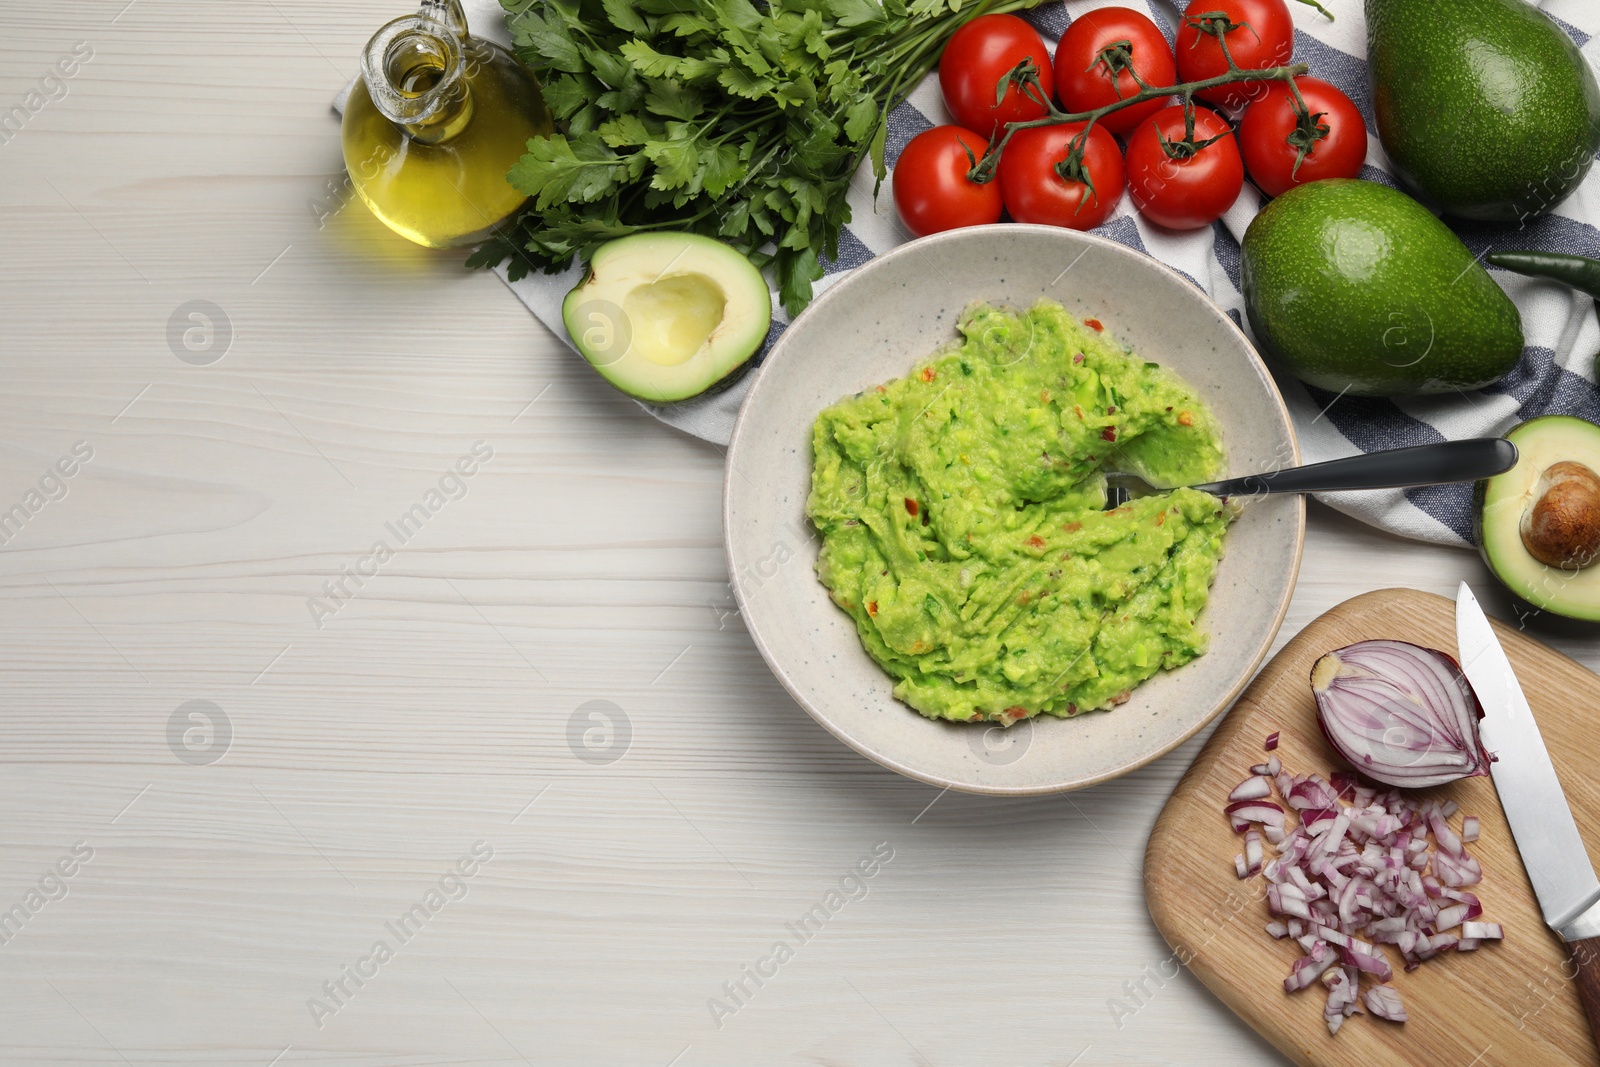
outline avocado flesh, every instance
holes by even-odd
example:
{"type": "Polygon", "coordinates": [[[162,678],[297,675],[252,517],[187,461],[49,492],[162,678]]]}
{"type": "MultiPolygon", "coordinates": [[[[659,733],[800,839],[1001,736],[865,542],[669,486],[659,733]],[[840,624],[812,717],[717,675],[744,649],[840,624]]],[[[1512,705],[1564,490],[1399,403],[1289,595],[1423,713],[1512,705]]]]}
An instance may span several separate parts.
{"type": "Polygon", "coordinates": [[[1356,179],[1332,179],[1300,185],[1272,201],[1251,223],[1242,242],[1241,280],[1248,318],[1260,347],[1302,381],[1332,392],[1360,396],[1400,396],[1479,388],[1501,378],[1519,362],[1524,344],[1518,308],[1449,229],[1413,199],[1387,186],[1356,179]]]}
{"type": "Polygon", "coordinates": [[[592,256],[587,276],[563,300],[562,319],[575,347],[607,381],[632,397],[654,403],[671,403],[691,398],[731,381],[763,344],[770,324],[771,298],[764,278],[743,254],[722,242],[689,233],[636,234],[603,244],[592,256]]]}
{"type": "Polygon", "coordinates": [[[1543,215],[1561,202],[1582,182],[1600,145],[1600,83],[1573,41],[1559,26],[1525,0],[1366,0],[1369,65],[1378,135],[1398,177],[1448,214],[1473,220],[1516,221],[1543,215]]]}
{"type": "Polygon", "coordinates": [[[1523,543],[1520,527],[1522,515],[1533,503],[1534,487],[1547,467],[1561,461],[1574,461],[1600,472],[1600,426],[1575,416],[1551,415],[1527,420],[1506,435],[1520,450],[1517,465],[1505,473],[1476,484],[1475,521],[1480,551],[1487,565],[1508,590],[1532,606],[1568,618],[1600,622],[1600,564],[1572,570],[1545,565],[1530,554],[1523,543]]]}

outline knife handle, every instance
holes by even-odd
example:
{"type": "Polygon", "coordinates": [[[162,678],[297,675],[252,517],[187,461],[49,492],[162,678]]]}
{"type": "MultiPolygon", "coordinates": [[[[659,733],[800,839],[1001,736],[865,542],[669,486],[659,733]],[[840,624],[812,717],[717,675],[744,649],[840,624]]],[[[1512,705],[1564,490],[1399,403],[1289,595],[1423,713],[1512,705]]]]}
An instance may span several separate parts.
{"type": "Polygon", "coordinates": [[[1600,1046],[1600,936],[1568,942],[1572,963],[1576,968],[1574,979],[1596,1044],[1600,1046]]]}

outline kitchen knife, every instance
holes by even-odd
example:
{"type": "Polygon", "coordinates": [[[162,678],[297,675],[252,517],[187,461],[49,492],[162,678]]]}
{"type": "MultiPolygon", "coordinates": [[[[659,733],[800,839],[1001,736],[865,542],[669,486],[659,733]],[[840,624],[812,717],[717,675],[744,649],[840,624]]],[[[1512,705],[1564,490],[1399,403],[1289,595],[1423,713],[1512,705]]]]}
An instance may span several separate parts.
{"type": "Polygon", "coordinates": [[[1465,582],[1461,583],[1456,604],[1457,637],[1461,666],[1485,710],[1479,729],[1485,749],[1493,756],[1491,775],[1546,923],[1569,945],[1576,970],[1574,977],[1596,1041],[1600,1044],[1600,884],[1523,691],[1488,620],[1465,582]]]}

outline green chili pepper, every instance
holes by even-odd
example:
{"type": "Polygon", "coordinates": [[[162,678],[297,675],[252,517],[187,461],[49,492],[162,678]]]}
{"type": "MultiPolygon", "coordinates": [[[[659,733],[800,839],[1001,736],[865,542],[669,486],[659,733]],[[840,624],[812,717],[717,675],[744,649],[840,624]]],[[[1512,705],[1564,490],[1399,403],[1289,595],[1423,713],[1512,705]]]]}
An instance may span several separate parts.
{"type": "Polygon", "coordinates": [[[1580,256],[1548,252],[1515,250],[1491,252],[1485,259],[1489,264],[1524,275],[1556,280],[1600,300],[1600,261],[1580,256]]]}

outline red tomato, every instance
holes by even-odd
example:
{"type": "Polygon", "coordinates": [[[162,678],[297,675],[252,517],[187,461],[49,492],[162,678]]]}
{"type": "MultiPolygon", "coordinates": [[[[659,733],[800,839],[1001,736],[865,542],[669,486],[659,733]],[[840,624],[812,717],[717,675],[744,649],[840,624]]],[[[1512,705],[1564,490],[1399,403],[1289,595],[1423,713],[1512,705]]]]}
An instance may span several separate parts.
{"type": "MultiPolygon", "coordinates": [[[[1294,28],[1285,0],[1191,0],[1181,18],[1176,40],[1177,70],[1185,82],[1208,79],[1228,72],[1228,66],[1217,37],[1199,29],[1198,16],[1220,12],[1238,27],[1224,34],[1228,49],[1234,61],[1241,69],[1250,70],[1286,65],[1293,60],[1294,28]]],[[[1273,82],[1248,81],[1220,86],[1196,94],[1202,99],[1234,109],[1260,97],[1273,82]]]]}
{"type": "Polygon", "coordinates": [[[1113,214],[1126,185],[1124,165],[1120,151],[1112,135],[1097,122],[1085,139],[1081,164],[1094,188],[1080,180],[1069,180],[1057,169],[1069,155],[1074,138],[1085,129],[1085,123],[1076,123],[1017,130],[1005,147],[998,179],[1006,209],[1015,221],[1089,230],[1102,224],[1113,214]]]}
{"type": "Polygon", "coordinates": [[[1244,170],[1237,143],[1226,120],[1206,108],[1195,109],[1195,141],[1202,142],[1222,134],[1221,139],[1184,158],[1174,158],[1163,148],[1158,132],[1170,143],[1185,139],[1185,108],[1177,104],[1161,111],[1141,125],[1129,138],[1126,155],[1129,190],[1136,205],[1149,221],[1173,229],[1195,229],[1211,224],[1233,205],[1243,186],[1244,170]]]}
{"type": "Polygon", "coordinates": [[[1303,123],[1296,112],[1294,95],[1286,83],[1272,83],[1264,96],[1248,106],[1238,130],[1244,160],[1256,185],[1267,195],[1275,198],[1296,185],[1327,178],[1353,178],[1359,175],[1367,153],[1367,137],[1363,118],[1351,100],[1336,87],[1320,79],[1304,76],[1295,80],[1313,121],[1303,123]],[[1302,158],[1298,149],[1301,143],[1308,149],[1302,158]]]}
{"type": "Polygon", "coordinates": [[[1046,99],[1054,92],[1054,81],[1048,51],[1038,32],[1024,20],[1011,14],[990,14],[975,18],[958,29],[946,44],[939,62],[939,79],[944,101],[956,124],[981,134],[985,139],[993,138],[996,128],[1004,123],[1042,118],[1049,112],[1043,103],[1010,84],[1003,99],[996,104],[998,85],[1021,62],[1031,58],[1038,69],[1038,78],[1046,99]]]}
{"type": "Polygon", "coordinates": [[[999,221],[1003,205],[998,180],[978,184],[967,177],[974,161],[983,157],[988,141],[977,133],[949,124],[919,133],[903,150],[892,172],[893,199],[904,224],[916,236],[924,236],[938,231],[999,221]]]}
{"type": "MultiPolygon", "coordinates": [[[[1110,44],[1124,40],[1131,43],[1131,65],[1151,87],[1171,86],[1176,83],[1176,66],[1167,40],[1151,19],[1137,11],[1122,7],[1108,7],[1094,10],[1073,21],[1062,35],[1055,56],[1055,82],[1061,104],[1069,112],[1089,111],[1139,93],[1139,86],[1128,69],[1119,70],[1114,77],[1099,53],[1110,44]]],[[[1125,133],[1167,104],[1164,100],[1155,100],[1116,111],[1100,119],[1097,125],[1112,133],[1125,133]]]]}

